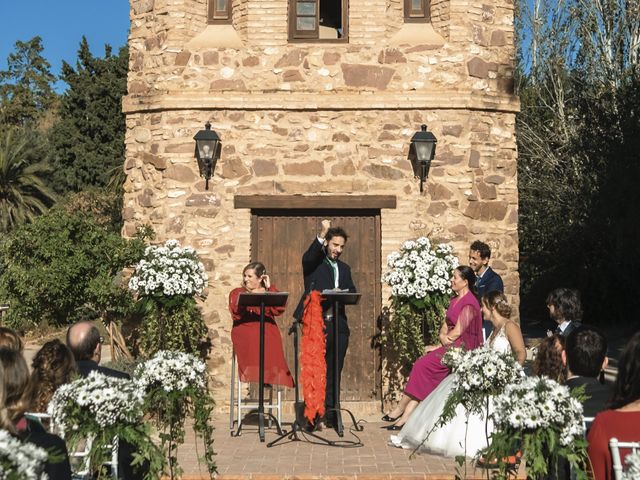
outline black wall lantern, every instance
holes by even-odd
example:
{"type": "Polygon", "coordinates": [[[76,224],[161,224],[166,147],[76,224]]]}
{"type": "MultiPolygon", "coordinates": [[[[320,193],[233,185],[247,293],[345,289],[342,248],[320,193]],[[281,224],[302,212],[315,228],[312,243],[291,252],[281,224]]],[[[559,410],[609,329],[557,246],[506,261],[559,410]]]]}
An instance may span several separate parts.
{"type": "Polygon", "coordinates": [[[220,138],[214,130],[211,130],[211,125],[208,121],[205,125],[205,130],[201,130],[193,137],[196,142],[195,155],[198,162],[200,176],[205,178],[205,190],[208,190],[208,183],[213,174],[217,162],[220,157],[221,147],[221,143],[220,138]]]}
{"type": "Polygon", "coordinates": [[[423,183],[426,179],[433,159],[435,154],[437,139],[431,132],[427,131],[427,126],[422,124],[421,130],[415,133],[411,140],[410,153],[414,174],[415,176],[420,178],[420,192],[423,192],[423,183]]]}

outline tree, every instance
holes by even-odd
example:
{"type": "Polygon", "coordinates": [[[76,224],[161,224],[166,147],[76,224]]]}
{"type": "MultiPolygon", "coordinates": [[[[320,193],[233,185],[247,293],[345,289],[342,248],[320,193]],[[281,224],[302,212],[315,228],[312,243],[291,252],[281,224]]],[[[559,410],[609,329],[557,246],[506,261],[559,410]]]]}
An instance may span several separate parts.
{"type": "Polygon", "coordinates": [[[17,228],[0,243],[0,297],[11,305],[5,320],[11,327],[24,331],[40,325],[66,325],[81,319],[101,319],[106,322],[124,318],[133,309],[133,299],[127,288],[123,286],[120,276],[124,267],[136,263],[142,255],[145,247],[142,239],[127,240],[122,238],[113,221],[113,210],[120,203],[114,194],[108,197],[98,192],[93,199],[91,194],[83,193],[80,197],[73,196],[65,203],[59,204],[30,223],[17,228]]]}
{"type": "Polygon", "coordinates": [[[640,253],[637,248],[640,233],[635,216],[635,205],[640,204],[637,181],[640,176],[640,164],[636,153],[640,147],[640,70],[638,63],[640,48],[640,0],[571,0],[558,2],[549,0],[520,0],[518,12],[519,51],[518,86],[522,107],[517,119],[521,270],[523,304],[544,307],[544,295],[556,286],[572,286],[581,290],[585,307],[585,321],[597,322],[629,321],[628,314],[640,307],[640,301],[633,291],[635,273],[640,266],[640,253]]]}
{"type": "Polygon", "coordinates": [[[55,77],[50,71],[50,64],[42,55],[43,49],[42,40],[38,35],[26,42],[17,41],[15,45],[15,52],[10,54],[8,58],[8,69],[0,72],[0,120],[3,125],[22,126],[35,122],[55,104],[57,97],[52,87],[55,77]]]}
{"type": "Polygon", "coordinates": [[[46,211],[55,200],[56,196],[44,183],[44,179],[50,171],[42,152],[42,148],[37,137],[16,128],[10,128],[0,133],[0,232],[5,233],[26,222],[33,220],[35,216],[46,211]]]}
{"type": "Polygon", "coordinates": [[[91,54],[87,40],[83,37],[81,41],[75,68],[63,61],[61,78],[70,86],[61,98],[60,120],[53,128],[50,136],[54,152],[52,162],[55,168],[55,172],[51,180],[53,186],[58,192],[77,191],[93,186],[100,187],[108,185],[113,172],[122,168],[124,161],[124,149],[125,121],[121,106],[122,98],[126,93],[126,81],[128,69],[128,48],[121,48],[117,56],[112,56],[111,47],[106,44],[104,58],[96,58],[91,54]]]}

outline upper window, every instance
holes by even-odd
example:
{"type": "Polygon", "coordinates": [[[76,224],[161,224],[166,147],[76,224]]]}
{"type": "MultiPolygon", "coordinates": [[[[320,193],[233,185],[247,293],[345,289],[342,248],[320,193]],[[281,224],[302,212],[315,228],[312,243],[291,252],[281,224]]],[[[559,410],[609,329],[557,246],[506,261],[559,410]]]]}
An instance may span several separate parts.
{"type": "Polygon", "coordinates": [[[294,40],[347,40],[348,27],[347,14],[348,0],[289,0],[289,39],[294,40]]]}
{"type": "Polygon", "coordinates": [[[209,0],[208,7],[208,23],[231,23],[232,18],[231,13],[231,6],[232,0],[209,0]]]}
{"type": "Polygon", "coordinates": [[[429,4],[429,0],[404,0],[404,12],[405,22],[422,22],[430,20],[429,4]]]}

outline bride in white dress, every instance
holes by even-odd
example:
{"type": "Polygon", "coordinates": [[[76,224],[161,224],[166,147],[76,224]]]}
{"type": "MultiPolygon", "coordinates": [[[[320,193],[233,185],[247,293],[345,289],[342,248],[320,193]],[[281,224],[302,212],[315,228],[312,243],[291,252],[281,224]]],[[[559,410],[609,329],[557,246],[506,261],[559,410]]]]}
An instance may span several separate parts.
{"type": "MultiPolygon", "coordinates": [[[[443,380],[437,388],[426,398],[416,408],[409,419],[397,435],[391,435],[390,443],[396,446],[451,457],[462,455],[473,458],[479,450],[487,447],[487,435],[491,434],[492,428],[491,421],[487,424],[484,418],[474,414],[469,415],[467,425],[467,416],[465,408],[461,405],[457,406],[455,417],[442,427],[434,428],[439,419],[446,401],[454,385],[455,372],[443,380]]],[[[524,343],[519,326],[510,319],[511,309],[503,293],[495,291],[484,296],[482,300],[483,316],[493,323],[493,331],[487,341],[490,347],[500,352],[512,352],[518,362],[522,365],[526,357],[524,343]]]]}

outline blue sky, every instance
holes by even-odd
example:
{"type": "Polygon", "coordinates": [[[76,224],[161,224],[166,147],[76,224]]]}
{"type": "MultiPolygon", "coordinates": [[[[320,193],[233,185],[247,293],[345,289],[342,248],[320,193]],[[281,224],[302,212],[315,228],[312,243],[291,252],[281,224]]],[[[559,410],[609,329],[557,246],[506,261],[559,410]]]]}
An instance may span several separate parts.
{"type": "MultiPolygon", "coordinates": [[[[77,57],[77,52],[82,35],[86,36],[92,52],[95,56],[104,56],[104,44],[110,44],[115,51],[127,42],[129,26],[129,0],[60,0],[55,2],[40,0],[0,0],[0,70],[7,70],[7,56],[14,51],[15,41],[26,41],[37,35],[41,36],[44,49],[43,56],[50,62],[52,74],[59,75],[63,59],[73,65],[77,57]]],[[[59,83],[57,90],[63,88],[65,84],[59,83]]]]}

